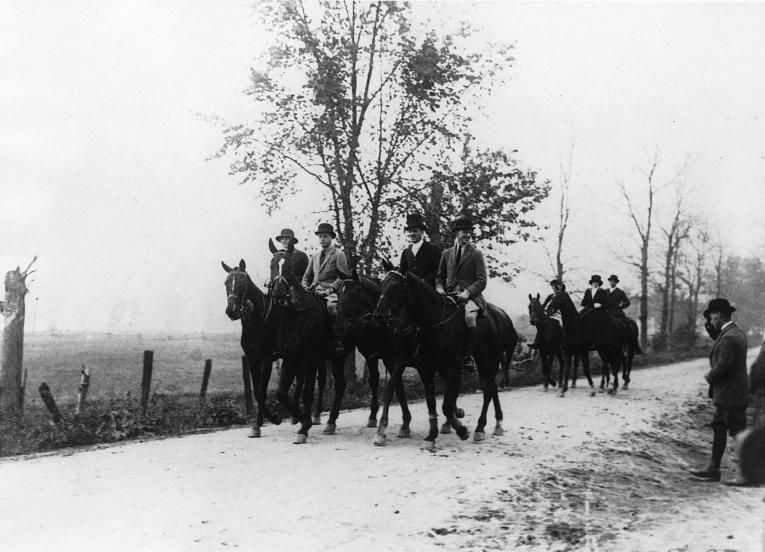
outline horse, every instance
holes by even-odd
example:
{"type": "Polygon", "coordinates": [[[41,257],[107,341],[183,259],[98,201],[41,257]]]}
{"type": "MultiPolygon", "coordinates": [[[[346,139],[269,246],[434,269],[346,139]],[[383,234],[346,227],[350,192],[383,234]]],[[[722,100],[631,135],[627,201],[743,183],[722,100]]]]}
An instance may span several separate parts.
{"type": "MultiPolygon", "coordinates": [[[[550,309],[559,311],[563,317],[564,351],[570,351],[570,355],[566,353],[566,377],[568,378],[570,366],[570,357],[577,353],[583,361],[583,367],[591,388],[594,388],[589,369],[589,346],[594,343],[597,352],[602,362],[602,378],[613,375],[613,387],[608,390],[608,394],[616,394],[618,387],[618,376],[619,368],[624,364],[624,354],[623,350],[625,342],[623,333],[619,327],[615,325],[608,314],[597,309],[586,309],[581,313],[577,312],[573,302],[565,290],[559,290],[554,295],[550,305],[550,309]]],[[[560,396],[564,396],[567,386],[564,380],[564,387],[560,392],[560,396]]],[[[601,381],[601,390],[604,386],[604,380],[601,381]]]]}
{"type": "Polygon", "coordinates": [[[635,320],[625,316],[626,324],[624,326],[629,335],[625,336],[624,359],[623,372],[623,388],[627,390],[631,381],[631,372],[633,365],[634,357],[637,352],[637,347],[639,336],[639,329],[635,320]]]}
{"type": "MultiPolygon", "coordinates": [[[[440,294],[411,272],[404,275],[395,270],[389,270],[382,284],[382,292],[374,314],[375,319],[383,321],[394,330],[404,335],[414,335],[419,349],[416,366],[425,387],[430,426],[425,440],[427,449],[433,450],[438,433],[434,378],[436,372],[440,372],[445,383],[442,411],[446,418],[446,425],[454,429],[460,439],[464,440],[469,437],[469,430],[458,420],[456,402],[460,388],[462,364],[465,346],[465,323],[462,309],[452,297],[440,294]]],[[[474,440],[479,441],[485,439],[486,413],[490,402],[498,395],[496,381],[497,370],[503,350],[499,337],[499,326],[492,316],[479,317],[478,327],[477,368],[483,384],[484,398],[482,409],[475,431],[474,440]]],[[[502,434],[502,411],[498,408],[496,434],[502,434]]],[[[497,399],[495,407],[500,407],[497,399]]]]}
{"type": "Polygon", "coordinates": [[[240,260],[239,265],[233,268],[221,261],[222,268],[228,273],[225,282],[227,301],[226,314],[232,320],[240,320],[242,329],[240,343],[247,360],[253,387],[254,396],[258,406],[255,424],[251,429],[248,437],[259,438],[265,415],[275,426],[281,423],[281,417],[269,411],[265,399],[271,374],[278,322],[278,315],[272,297],[266,295],[254,284],[246,271],[245,260],[240,260]]]}
{"type": "Polygon", "coordinates": [[[379,280],[359,275],[354,268],[350,276],[339,274],[344,280],[338,294],[338,313],[334,325],[335,334],[342,339],[346,349],[356,347],[366,359],[368,364],[371,395],[370,414],[367,427],[377,427],[374,444],[381,447],[387,443],[386,431],[390,404],[395,392],[402,410],[402,424],[397,437],[405,438],[411,435],[410,427],[411,415],[408,406],[402,378],[406,360],[414,353],[413,339],[408,343],[389,329],[373,320],[372,315],[381,294],[381,284],[379,280]],[[378,425],[377,421],[379,376],[378,359],[381,359],[390,378],[384,390],[383,411],[378,425]]]}
{"type": "MultiPolygon", "coordinates": [[[[556,382],[552,377],[552,363],[557,358],[559,367],[557,384],[559,388],[563,386],[564,364],[562,346],[563,336],[561,324],[546,313],[541,303],[539,294],[534,297],[529,293],[529,303],[528,308],[530,324],[535,326],[537,330],[537,340],[544,380],[544,388],[547,392],[549,384],[555,387],[556,382]]],[[[575,384],[576,376],[576,368],[575,366],[572,388],[575,384]]]]}
{"type": "Polygon", "coordinates": [[[294,419],[301,423],[294,444],[304,444],[307,440],[308,432],[314,422],[311,416],[316,378],[323,368],[326,361],[330,359],[335,387],[334,400],[323,434],[336,434],[336,423],[346,386],[344,370],[344,356],[334,354],[332,323],[324,300],[313,293],[304,289],[295,274],[292,259],[294,248],[291,243],[286,251],[278,251],[270,239],[269,246],[273,254],[271,264],[273,277],[271,286],[274,299],[284,306],[277,334],[277,347],[284,360],[277,393],[278,401],[287,408],[294,419]],[[296,378],[304,408],[299,408],[289,400],[288,391],[296,378]]]}

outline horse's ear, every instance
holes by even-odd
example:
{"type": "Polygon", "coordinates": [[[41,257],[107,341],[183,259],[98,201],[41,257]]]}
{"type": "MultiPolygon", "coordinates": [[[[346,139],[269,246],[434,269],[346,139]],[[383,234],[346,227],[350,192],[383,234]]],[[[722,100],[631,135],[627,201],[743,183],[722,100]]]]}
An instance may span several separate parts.
{"type": "Polygon", "coordinates": [[[245,259],[240,259],[239,265],[239,269],[242,271],[245,271],[246,269],[246,264],[244,260],[245,259]]]}
{"type": "Polygon", "coordinates": [[[560,286],[560,290],[563,292],[567,291],[566,290],[566,286],[565,284],[561,284],[560,286]]]}
{"type": "Polygon", "coordinates": [[[531,301],[533,299],[532,294],[529,293],[528,296],[529,300],[531,301]]]}
{"type": "Polygon", "coordinates": [[[382,259],[382,263],[383,269],[387,272],[391,272],[394,268],[392,264],[387,258],[383,257],[382,259]]]}
{"type": "Polygon", "coordinates": [[[355,267],[353,267],[351,275],[352,279],[359,283],[360,280],[359,275],[355,267]]]}
{"type": "Polygon", "coordinates": [[[269,243],[268,241],[270,253],[271,252],[273,254],[277,252],[277,249],[274,244],[272,238],[269,238],[269,243]]]}
{"type": "Polygon", "coordinates": [[[221,264],[224,270],[228,273],[230,273],[232,270],[233,269],[224,262],[222,261],[221,260],[221,264]]]}
{"type": "Polygon", "coordinates": [[[538,300],[536,301],[539,301],[541,297],[540,293],[537,293],[536,299],[538,300]]]}

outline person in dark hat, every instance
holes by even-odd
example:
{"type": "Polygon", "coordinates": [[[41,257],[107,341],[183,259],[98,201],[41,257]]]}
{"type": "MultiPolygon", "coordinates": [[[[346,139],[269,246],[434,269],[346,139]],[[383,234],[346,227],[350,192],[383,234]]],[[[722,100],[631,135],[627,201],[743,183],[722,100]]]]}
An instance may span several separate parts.
{"type": "MultiPolygon", "coordinates": [[[[551,280],[549,284],[553,292],[547,296],[542,304],[542,308],[544,309],[547,314],[551,314],[547,308],[549,304],[552,300],[557,292],[562,290],[564,287],[557,278],[551,280]]],[[[540,346],[541,334],[538,328],[535,336],[534,341],[526,346],[532,349],[538,349],[540,346]]]]}
{"type": "MultiPolygon", "coordinates": [[[[319,239],[321,251],[312,255],[302,279],[302,284],[304,288],[312,290],[318,295],[326,298],[328,311],[333,321],[337,314],[338,292],[342,284],[340,273],[351,274],[345,254],[334,245],[333,241],[336,236],[332,225],[327,223],[321,223],[315,233],[319,239]]],[[[339,355],[343,354],[343,345],[337,338],[335,344],[335,354],[339,355]]]]}
{"type": "Polygon", "coordinates": [[[713,432],[712,457],[709,465],[705,469],[690,471],[691,475],[707,481],[719,481],[721,477],[720,467],[727,443],[727,435],[734,436],[746,428],[746,409],[749,403],[749,395],[746,360],[747,354],[747,342],[746,333],[730,318],[735,309],[724,297],[711,300],[703,315],[718,332],[710,356],[710,371],[704,376],[710,387],[710,395],[716,408],[711,425],[713,432]]]}
{"type": "Polygon", "coordinates": [[[589,281],[590,288],[586,289],[581,305],[583,308],[583,312],[590,309],[601,309],[607,306],[608,302],[608,296],[606,291],[601,288],[603,282],[600,275],[593,275],[589,281]]]}
{"type": "Polygon", "coordinates": [[[440,293],[447,293],[457,292],[459,300],[464,303],[465,319],[467,328],[466,341],[466,354],[463,360],[463,367],[470,372],[475,371],[476,367],[474,356],[477,340],[477,318],[480,311],[486,308],[486,303],[482,293],[487,283],[487,273],[486,264],[482,253],[472,242],[474,224],[471,218],[467,216],[461,216],[453,221],[452,230],[455,235],[455,245],[443,251],[440,259],[436,283],[436,290],[440,293]]]}
{"type": "Polygon", "coordinates": [[[425,281],[431,286],[435,288],[435,281],[441,255],[441,251],[439,247],[425,240],[424,235],[426,228],[422,214],[417,213],[407,215],[405,230],[410,245],[404,249],[401,255],[399,266],[400,271],[404,274],[411,272],[425,281]]]}
{"type": "Polygon", "coordinates": [[[632,350],[637,354],[642,354],[637,335],[632,329],[630,322],[623,310],[630,306],[630,302],[625,292],[617,286],[619,279],[617,275],[613,274],[608,277],[609,286],[607,293],[608,297],[607,310],[614,322],[622,328],[626,337],[631,343],[632,350]]]}
{"type": "MultiPolygon", "coordinates": [[[[302,281],[303,276],[307,268],[309,260],[307,254],[295,248],[294,248],[292,256],[293,267],[297,278],[302,281]]],[[[294,234],[293,230],[285,227],[275,239],[282,245],[282,251],[286,251],[291,243],[294,246],[298,241],[294,234]]]]}

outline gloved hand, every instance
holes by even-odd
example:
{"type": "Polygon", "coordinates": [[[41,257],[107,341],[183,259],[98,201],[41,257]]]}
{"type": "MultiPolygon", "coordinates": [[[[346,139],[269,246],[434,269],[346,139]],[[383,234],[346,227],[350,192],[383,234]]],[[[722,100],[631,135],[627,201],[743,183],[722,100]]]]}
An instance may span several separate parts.
{"type": "Polygon", "coordinates": [[[602,307],[602,304],[600,303],[594,303],[593,307],[598,309],[602,307]]]}
{"type": "Polygon", "coordinates": [[[437,285],[436,290],[439,294],[444,295],[445,293],[445,291],[443,287],[437,285]]]}
{"type": "Polygon", "coordinates": [[[469,291],[465,290],[459,294],[458,298],[461,302],[465,303],[470,300],[470,295],[469,291]]]}

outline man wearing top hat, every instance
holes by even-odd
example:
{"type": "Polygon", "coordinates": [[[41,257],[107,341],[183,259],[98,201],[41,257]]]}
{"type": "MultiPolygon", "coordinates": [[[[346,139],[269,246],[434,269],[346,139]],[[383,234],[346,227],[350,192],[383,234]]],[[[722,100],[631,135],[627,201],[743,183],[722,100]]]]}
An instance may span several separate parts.
{"type": "MultiPolygon", "coordinates": [[[[293,267],[296,276],[301,282],[309,261],[307,254],[295,248],[294,248],[292,256],[293,267]]],[[[294,245],[299,242],[295,237],[293,230],[285,227],[275,239],[281,244],[283,252],[287,250],[290,244],[294,245]]]]}
{"type": "Polygon", "coordinates": [[[743,329],[730,319],[735,309],[725,298],[714,298],[703,313],[717,334],[710,356],[710,370],[704,377],[710,386],[709,393],[715,407],[715,411],[711,425],[713,431],[712,458],[707,468],[689,472],[694,476],[707,481],[719,481],[721,477],[720,467],[727,443],[727,434],[734,436],[746,428],[746,409],[749,403],[749,395],[746,360],[747,354],[747,339],[743,329]]]}
{"type": "Polygon", "coordinates": [[[623,310],[631,304],[625,292],[617,286],[619,279],[617,275],[613,274],[608,277],[609,287],[607,291],[608,296],[607,309],[613,320],[624,329],[625,335],[631,343],[632,350],[637,354],[642,354],[636,333],[632,331],[629,320],[623,310]]]}
{"type": "Polygon", "coordinates": [[[404,274],[411,272],[428,283],[431,287],[435,288],[435,281],[441,256],[440,247],[424,240],[423,235],[426,228],[422,215],[416,213],[407,215],[405,231],[410,245],[402,251],[399,267],[400,271],[404,274]]]}
{"type": "Polygon", "coordinates": [[[608,302],[608,296],[606,291],[601,288],[603,283],[601,277],[598,275],[593,275],[590,280],[589,283],[591,287],[586,290],[581,305],[584,311],[592,309],[601,309],[607,306],[608,302]]]}
{"type": "Polygon", "coordinates": [[[471,218],[467,216],[461,216],[453,221],[452,230],[456,237],[454,246],[445,250],[441,255],[436,282],[436,290],[440,293],[459,293],[458,298],[464,304],[465,316],[465,322],[467,327],[466,342],[466,355],[463,361],[463,367],[469,371],[475,371],[476,367],[474,358],[477,339],[477,318],[480,310],[486,308],[486,303],[482,293],[487,283],[487,274],[486,265],[482,252],[471,242],[474,225],[471,218]]]}

